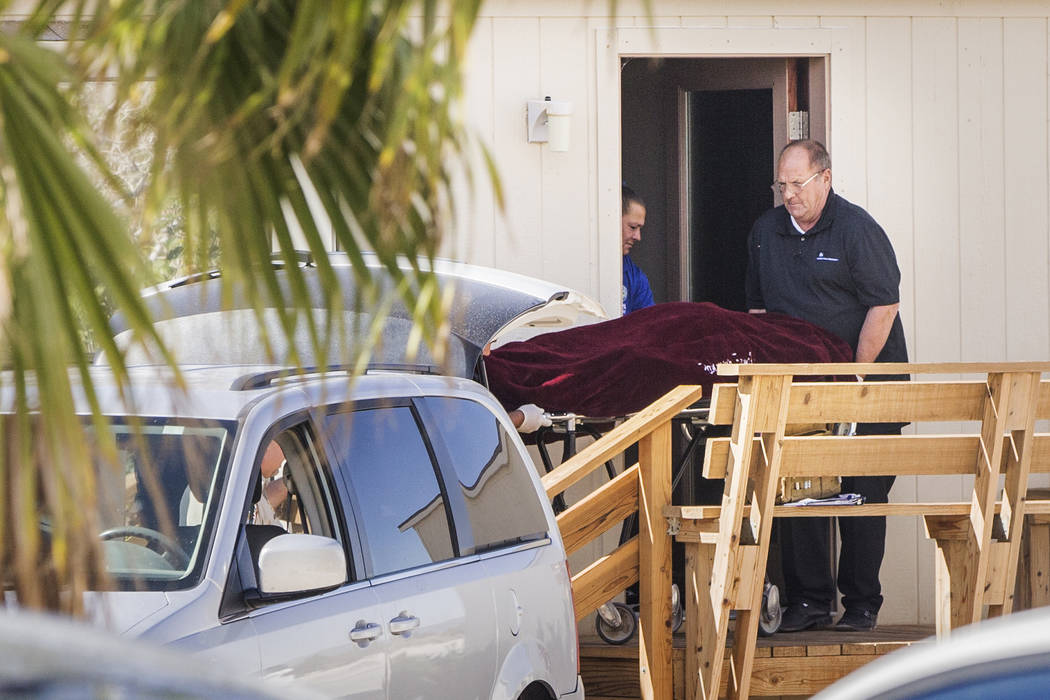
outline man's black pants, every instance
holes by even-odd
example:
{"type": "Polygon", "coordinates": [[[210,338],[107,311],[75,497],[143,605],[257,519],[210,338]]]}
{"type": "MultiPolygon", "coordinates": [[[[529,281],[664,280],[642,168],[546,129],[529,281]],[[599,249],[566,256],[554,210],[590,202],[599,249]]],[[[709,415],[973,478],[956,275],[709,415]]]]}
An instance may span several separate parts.
{"type": "MultiPolygon", "coordinates": [[[[833,575],[831,554],[829,546],[831,518],[780,518],[778,522],[786,600],[789,605],[805,602],[818,609],[830,611],[835,600],[836,580],[833,575]]],[[[841,545],[836,586],[842,593],[844,607],[848,610],[866,610],[877,614],[883,602],[879,574],[885,550],[886,517],[842,517],[838,519],[841,545]]],[[[895,476],[873,476],[869,477],[843,477],[842,493],[858,493],[864,496],[867,503],[887,503],[889,491],[895,480],[895,476]]],[[[900,435],[902,424],[871,423],[857,425],[857,435],[900,435]]]]}

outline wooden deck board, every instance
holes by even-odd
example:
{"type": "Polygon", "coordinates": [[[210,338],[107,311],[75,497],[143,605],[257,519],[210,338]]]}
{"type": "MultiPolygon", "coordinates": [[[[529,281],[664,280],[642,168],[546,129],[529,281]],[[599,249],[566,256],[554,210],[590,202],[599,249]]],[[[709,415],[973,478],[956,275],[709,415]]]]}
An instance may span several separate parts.
{"type": "MultiPolygon", "coordinates": [[[[810,696],[843,675],[873,660],[878,656],[928,638],[933,634],[933,626],[903,626],[883,626],[872,632],[840,632],[832,630],[812,630],[796,633],[782,633],[758,639],[752,679],[751,696],[810,696]]],[[[607,645],[590,630],[589,621],[581,621],[581,669],[588,698],[639,698],[637,641],[633,640],[622,646],[607,645]]],[[[674,638],[673,654],[675,699],[684,697],[684,635],[678,633],[674,638]]]]}

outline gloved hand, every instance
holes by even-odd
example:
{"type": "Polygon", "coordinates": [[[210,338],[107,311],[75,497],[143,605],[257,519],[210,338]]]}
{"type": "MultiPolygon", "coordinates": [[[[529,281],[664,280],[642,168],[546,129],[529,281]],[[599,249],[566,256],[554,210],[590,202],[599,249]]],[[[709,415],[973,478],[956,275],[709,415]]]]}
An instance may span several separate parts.
{"type": "Polygon", "coordinates": [[[517,410],[521,412],[523,416],[523,420],[516,430],[522,433],[530,433],[535,431],[542,427],[550,426],[552,422],[550,418],[546,416],[543,410],[534,404],[529,404],[521,405],[517,410]]]}

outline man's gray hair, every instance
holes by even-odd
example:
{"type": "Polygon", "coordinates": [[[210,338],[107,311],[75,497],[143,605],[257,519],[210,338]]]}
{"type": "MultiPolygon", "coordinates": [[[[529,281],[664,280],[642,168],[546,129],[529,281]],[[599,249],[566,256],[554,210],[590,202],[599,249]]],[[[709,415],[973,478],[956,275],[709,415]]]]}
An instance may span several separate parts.
{"type": "Polygon", "coordinates": [[[805,150],[809,157],[810,164],[821,171],[831,168],[831,159],[827,150],[823,144],[818,141],[809,139],[790,141],[781,151],[778,161],[778,165],[787,151],[794,148],[799,148],[805,150]]]}

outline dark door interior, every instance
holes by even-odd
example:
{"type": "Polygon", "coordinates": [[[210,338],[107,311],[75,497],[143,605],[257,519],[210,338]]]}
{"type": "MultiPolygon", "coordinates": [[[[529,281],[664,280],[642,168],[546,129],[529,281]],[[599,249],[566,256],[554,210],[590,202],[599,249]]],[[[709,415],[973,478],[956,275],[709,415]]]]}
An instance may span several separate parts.
{"type": "Polygon", "coordinates": [[[745,310],[744,282],[747,264],[747,236],[753,222],[773,204],[770,174],[773,170],[773,95],[770,89],[689,92],[690,135],[689,167],[691,218],[691,258],[692,300],[709,301],[728,309],[745,310]]]}

